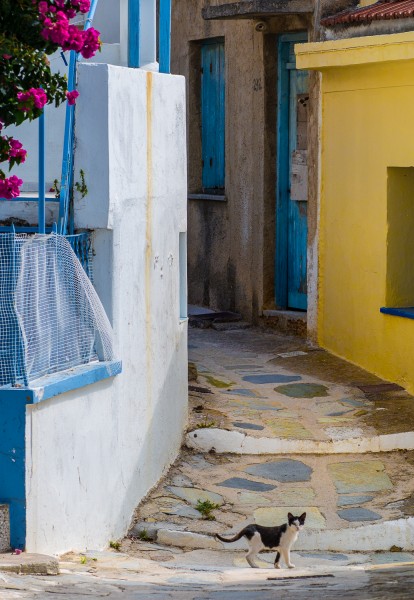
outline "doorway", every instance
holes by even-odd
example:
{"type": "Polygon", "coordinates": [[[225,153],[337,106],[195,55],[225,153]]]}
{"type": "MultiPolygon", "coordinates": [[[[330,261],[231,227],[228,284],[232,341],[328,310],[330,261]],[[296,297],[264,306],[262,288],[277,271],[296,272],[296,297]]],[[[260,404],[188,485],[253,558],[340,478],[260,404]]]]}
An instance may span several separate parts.
{"type": "Polygon", "coordinates": [[[278,307],[294,310],[307,310],[307,201],[308,197],[307,132],[309,96],[308,91],[308,73],[296,69],[294,45],[307,40],[307,33],[281,35],[278,39],[278,67],[277,150],[276,252],[275,271],[275,298],[278,307]]]}

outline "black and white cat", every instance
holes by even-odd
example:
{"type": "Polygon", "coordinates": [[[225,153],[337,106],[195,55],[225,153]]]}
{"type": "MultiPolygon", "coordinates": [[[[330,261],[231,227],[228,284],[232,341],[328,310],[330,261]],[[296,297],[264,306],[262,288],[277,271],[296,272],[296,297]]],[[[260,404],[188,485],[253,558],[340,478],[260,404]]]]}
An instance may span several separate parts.
{"type": "Polygon", "coordinates": [[[280,569],[280,558],[282,556],[288,568],[293,568],[296,566],[290,562],[290,551],[294,543],[297,539],[299,532],[303,527],[306,519],[306,512],[299,516],[295,516],[288,512],[288,522],[280,526],[269,527],[253,524],[247,526],[232,538],[224,538],[217,533],[215,537],[219,540],[226,543],[232,543],[244,537],[248,540],[249,548],[246,558],[250,566],[254,568],[259,568],[255,562],[258,553],[265,548],[272,549],[276,549],[275,568],[280,569]]]}

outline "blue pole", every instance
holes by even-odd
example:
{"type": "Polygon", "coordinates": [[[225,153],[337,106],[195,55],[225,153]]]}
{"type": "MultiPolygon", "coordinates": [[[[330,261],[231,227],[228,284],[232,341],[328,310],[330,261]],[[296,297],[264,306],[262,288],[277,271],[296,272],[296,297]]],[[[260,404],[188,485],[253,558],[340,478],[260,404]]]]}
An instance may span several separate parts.
{"type": "Polygon", "coordinates": [[[87,19],[85,23],[84,29],[86,30],[90,28],[91,27],[94,16],[98,2],[98,0],[92,0],[89,11],[87,19]]]}
{"type": "Polygon", "coordinates": [[[137,68],[140,66],[140,0],[128,0],[128,67],[137,68]]]}
{"type": "Polygon", "coordinates": [[[162,73],[170,73],[171,45],[171,0],[160,0],[159,7],[160,12],[159,19],[159,71],[162,73]]]}
{"type": "Polygon", "coordinates": [[[44,109],[39,119],[39,128],[38,169],[39,192],[38,213],[38,227],[40,235],[45,233],[45,114],[44,109]]]}

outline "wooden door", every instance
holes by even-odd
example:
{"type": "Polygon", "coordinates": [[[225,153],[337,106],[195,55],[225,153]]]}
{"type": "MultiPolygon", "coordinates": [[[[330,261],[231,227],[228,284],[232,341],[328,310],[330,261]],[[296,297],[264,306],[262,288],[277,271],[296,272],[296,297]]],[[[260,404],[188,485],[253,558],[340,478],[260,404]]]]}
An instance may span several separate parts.
{"type": "Polygon", "coordinates": [[[277,199],[276,284],[276,302],[278,306],[290,309],[306,310],[307,306],[307,170],[307,130],[309,97],[308,92],[308,75],[306,71],[297,71],[295,62],[294,44],[304,40],[303,36],[293,35],[281,36],[279,44],[279,95],[278,118],[278,160],[277,199]]]}

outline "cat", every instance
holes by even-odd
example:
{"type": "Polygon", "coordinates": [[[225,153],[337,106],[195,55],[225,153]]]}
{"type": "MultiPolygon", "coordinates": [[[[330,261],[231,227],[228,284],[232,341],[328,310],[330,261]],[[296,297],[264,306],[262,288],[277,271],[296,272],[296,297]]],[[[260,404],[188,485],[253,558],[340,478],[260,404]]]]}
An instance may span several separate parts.
{"type": "Polygon", "coordinates": [[[246,556],[247,561],[252,568],[259,568],[255,561],[259,552],[265,548],[276,549],[276,554],[274,567],[280,570],[280,558],[282,556],[288,568],[293,568],[296,566],[290,562],[290,551],[298,536],[299,532],[303,527],[306,519],[306,512],[299,516],[295,516],[288,512],[288,522],[280,526],[269,527],[253,524],[247,526],[232,538],[224,538],[216,533],[215,538],[226,543],[232,543],[244,537],[248,540],[249,550],[246,556]]]}

